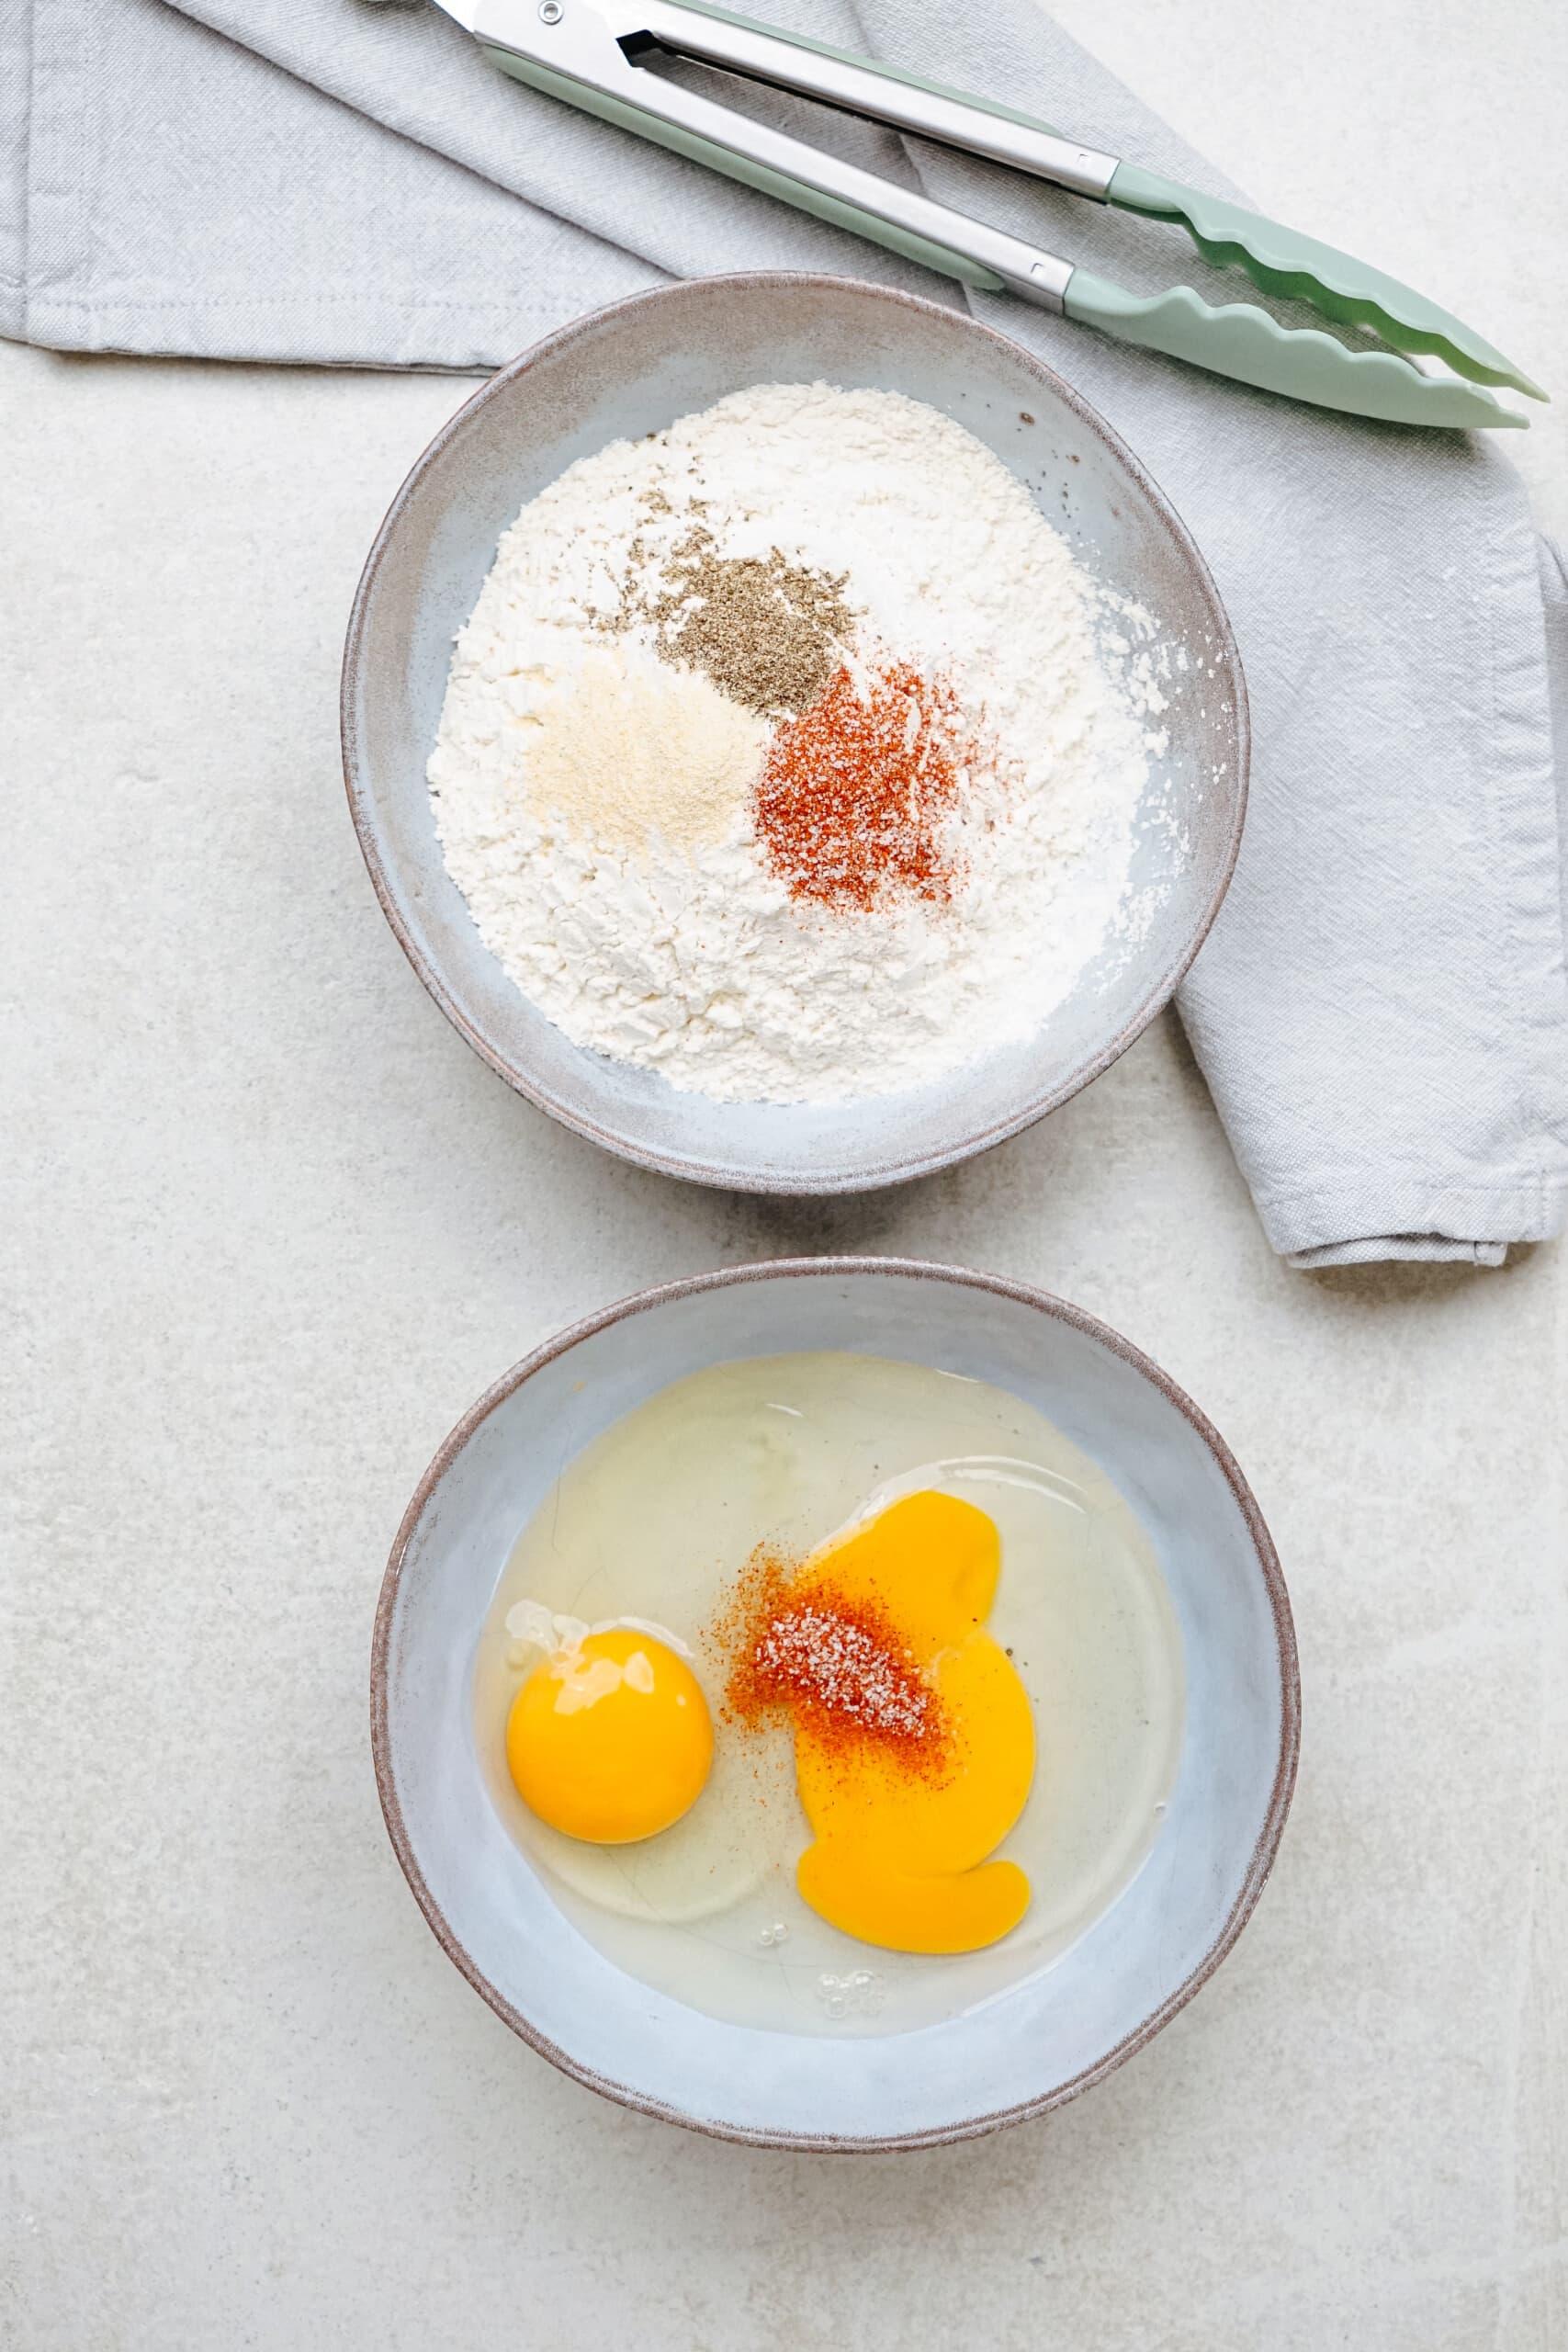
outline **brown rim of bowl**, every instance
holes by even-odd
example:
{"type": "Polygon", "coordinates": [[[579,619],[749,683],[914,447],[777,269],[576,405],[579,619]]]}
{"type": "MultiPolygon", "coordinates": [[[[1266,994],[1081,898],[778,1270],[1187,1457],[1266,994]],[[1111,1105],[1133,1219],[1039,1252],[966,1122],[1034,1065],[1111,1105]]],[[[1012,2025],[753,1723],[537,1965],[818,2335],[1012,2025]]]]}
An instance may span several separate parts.
{"type": "Polygon", "coordinates": [[[366,560],[352,606],[341,673],[340,719],[345,789],[364,860],[387,922],[425,989],[460,1035],[513,1090],[568,1128],[615,1155],[655,1172],[723,1189],[795,1197],[846,1194],[915,1180],[960,1163],[1037,1123],[1105,1072],[1168,1004],[1208,935],[1230,885],[1238,855],[1249,791],[1250,718],[1246,678],[1230,621],[1208,566],[1173,506],[1120,436],[1076,389],[1021,345],[970,315],[871,281],[800,272],[746,272],[679,281],[604,306],[545,337],[500,369],[447,420],[420,455],[389,506],[366,560]],[[1106,444],[1149,501],[1164,526],[1182,550],[1210,608],[1223,658],[1235,686],[1237,744],[1237,803],[1223,866],[1193,934],[1113,1040],[1067,1077],[1013,1113],[949,1144],[855,1172],[784,1178],[759,1170],[743,1171],[654,1149],[580,1113],[502,1057],[470,1023],[405,922],[383,860],[365,787],[354,704],[367,610],[390,539],[417,483],[479,409],[501,390],[588,329],[618,314],[680,297],[694,284],[743,289],[763,285],[845,288],[895,306],[962,322],[973,334],[1003,347],[1106,444]]]}
{"type": "Polygon", "coordinates": [[[1089,1312],[1028,1284],[957,1267],[908,1259],[845,1255],[767,1261],[682,1279],[631,1295],[582,1319],[533,1351],[492,1385],[451,1430],[420,1481],[397,1532],[383,1579],[373,1632],[370,1685],[372,1754],[381,1808],[395,1854],[428,1926],[454,1966],[514,2033],[569,2076],[626,2108],[735,2143],[845,2154],[902,2152],[962,2142],[1051,2111],[1094,2086],[1145,2045],[1213,1975],[1240,1936],[1272,1868],[1293,1792],[1300,1749],[1301,1698],[1298,1654],[1290,1601],[1275,1547],[1255,1498],[1222,1436],[1184,1391],[1140,1349],[1089,1312]],[[804,1276],[833,1279],[869,1273],[955,1283],[1031,1306],[1092,1339],[1142,1374],[1177,1408],[1213,1454],[1246,1521],[1269,1599],[1277,1644],[1281,1713],[1280,1746],[1267,1813],[1235,1903],[1202,1961],[1165,2001],[1094,2065],[1038,2098],[946,2126],[908,2133],[866,2137],[745,2130],[682,2112],[582,2065],[540,2032],[485,1977],[457,1939],[423,1879],[402,1818],[391,1764],[389,1726],[389,1651],[406,1549],[438,1481],[491,1411],[532,1375],[581,1341],[613,1324],[682,1297],[738,1283],[804,1276]]]}

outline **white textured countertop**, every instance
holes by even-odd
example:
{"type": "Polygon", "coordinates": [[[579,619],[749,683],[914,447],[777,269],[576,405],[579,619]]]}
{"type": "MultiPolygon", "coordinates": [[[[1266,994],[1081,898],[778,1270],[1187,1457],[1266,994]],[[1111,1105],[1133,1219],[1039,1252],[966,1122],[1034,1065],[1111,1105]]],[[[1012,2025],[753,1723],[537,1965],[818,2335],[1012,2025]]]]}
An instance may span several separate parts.
{"type": "MultiPolygon", "coordinates": [[[[392,487],[466,386],[445,380],[55,358],[0,345],[7,816],[0,1001],[12,1131],[0,1165],[0,1230],[18,1319],[6,1344],[4,2082],[0,2338],[17,2352],[646,2346],[662,2352],[886,2352],[913,2345],[1108,2352],[1560,2352],[1568,2343],[1568,1682],[1562,1443],[1568,1258],[1540,1249],[1505,1270],[1291,1274],[1268,1253],[1190,1057],[1168,1018],[1067,1112],[950,1178],[828,1209],[705,1195],[619,1167],[516,1101],[457,1038],[407,969],[367,886],[339,783],[334,698],[342,627],[362,555],[392,487]],[[1105,1316],[1155,1354],[1219,1421],[1270,1517],[1293,1592],[1306,1686],[1303,1773],[1276,1876],[1235,1957],[1150,2050],[1058,2118],[944,2153],[840,2161],[735,2150],[618,2111],[535,2059],[468,1992],[423,1929],[383,1838],[368,1760],[366,1684],[370,1617],[388,1545],[412,1483],[455,1417],[500,1370],[564,1320],[649,1280],[780,1251],[836,1247],[940,1256],[1039,1281],[1105,1316]]],[[[1118,11],[1066,0],[1065,21],[1274,210],[1427,287],[1568,397],[1566,22],[1556,2],[1129,0],[1118,11]]],[[[1562,406],[1511,446],[1551,523],[1568,526],[1562,406]]]]}

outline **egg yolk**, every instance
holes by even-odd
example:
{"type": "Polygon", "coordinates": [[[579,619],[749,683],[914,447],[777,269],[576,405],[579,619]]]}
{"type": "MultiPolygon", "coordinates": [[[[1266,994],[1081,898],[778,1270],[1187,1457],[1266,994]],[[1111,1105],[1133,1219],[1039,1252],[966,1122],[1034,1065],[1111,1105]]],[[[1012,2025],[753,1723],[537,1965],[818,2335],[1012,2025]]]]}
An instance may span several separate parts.
{"type": "Polygon", "coordinates": [[[598,1844],[627,1843],[654,1836],[670,1826],[690,1809],[708,1780],[713,1750],[712,1724],[705,1698],[689,1666],[668,1645],[638,1631],[619,1629],[589,1634],[577,1647],[547,1657],[524,1681],[509,1712],[505,1742],[509,1771],[519,1794],[537,1816],[566,1836],[598,1844]]]}
{"type": "Polygon", "coordinates": [[[815,1588],[827,1606],[864,1604],[897,1629],[935,1694],[946,1736],[941,1770],[923,1772],[884,1743],[860,1741],[850,1753],[807,1713],[795,1725],[799,1792],[815,1838],[796,1867],[799,1891],[811,1908],[841,1930],[874,1946],[923,1954],[966,1952],[997,1941],[1019,1923],[1030,1901],[1029,1879],[1014,1862],[987,1859],[1015,1824],[1030,1793],[1035,1761],[1034,1727],[1027,1693],[1004,1651],[983,1629],[999,1576],[1001,1542],[989,1516],[960,1499],[932,1491],[904,1498],[813,1561],[793,1590],[809,1603],[815,1588]]]}

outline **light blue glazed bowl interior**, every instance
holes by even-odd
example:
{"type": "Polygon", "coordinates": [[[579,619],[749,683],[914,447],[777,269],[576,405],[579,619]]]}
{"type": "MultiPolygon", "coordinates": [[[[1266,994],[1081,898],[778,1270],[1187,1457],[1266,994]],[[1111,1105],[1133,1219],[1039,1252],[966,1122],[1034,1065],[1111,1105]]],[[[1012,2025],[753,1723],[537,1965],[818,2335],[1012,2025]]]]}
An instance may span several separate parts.
{"type": "Polygon", "coordinates": [[[1039,1295],[904,1262],[814,1261],[711,1278],[618,1310],[498,1385],[448,1444],[393,1556],[377,1635],[378,1766],[393,1842],[436,1932],[487,1999],[549,2056],[614,2097],[719,2132],[785,2144],[885,2145],[959,2137],[1057,2102],[1136,2048],[1224,1955],[1267,1874],[1288,1802],[1298,1731],[1294,1651],[1287,1601],[1266,1533],[1234,1464],[1187,1400],[1111,1332],[1039,1295]],[[1033,1975],[945,2022],[908,2032],[844,2040],[761,2030],[718,2021],[638,1983],[585,1941],[502,1823],[484,1784],[473,1728],[472,1677],[478,1634],[508,1553],[565,1462],[607,1426],[673,1379],[735,1357],[828,1348],[901,1357],[1003,1385],[1049,1417],[1112,1477],[1153,1539],[1181,1628],[1187,1697],[1183,1750],[1163,1826],[1142,1871],[1075,1946],[1033,1975]]]}
{"type": "Polygon", "coordinates": [[[1054,1108],[1116,1057],[1168,998],[1216,911],[1234,862],[1245,804],[1247,750],[1245,688],[1228,625],[1204,566],[1162,497],[1089,408],[1022,349],[955,311],[850,280],[783,277],[691,280],[581,320],[495,378],[434,440],[400,492],[369,559],[349,632],[344,683],[344,752],[350,796],[368,865],[389,916],[427,986],[470,1043],[530,1099],[605,1147],[678,1176],[741,1189],[827,1193],[899,1181],[964,1158],[1054,1108]],[[1164,733],[1140,816],[1131,888],[1158,899],[1145,933],[1106,949],[1032,1039],[978,1057],[956,1075],[895,1094],[824,1106],[717,1102],[574,1046],[523,996],[482,943],[444,865],[424,783],[456,634],[470,614],[502,534],[523,505],[573,462],[618,437],[641,435],[750,384],[811,379],[898,390],[932,404],[969,428],[1018,474],[1102,585],[1142,605],[1173,659],[1164,733]]]}

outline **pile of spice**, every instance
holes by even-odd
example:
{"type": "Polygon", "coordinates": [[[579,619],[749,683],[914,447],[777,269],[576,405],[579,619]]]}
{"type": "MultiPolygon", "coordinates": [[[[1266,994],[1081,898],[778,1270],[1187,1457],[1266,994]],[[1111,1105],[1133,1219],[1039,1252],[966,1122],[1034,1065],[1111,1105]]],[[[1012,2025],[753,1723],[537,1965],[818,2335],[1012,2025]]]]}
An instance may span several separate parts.
{"type": "Polygon", "coordinates": [[[841,648],[852,641],[857,616],[842,596],[846,578],[791,563],[773,547],[765,558],[726,556],[706,524],[697,520],[658,565],[650,560],[644,539],[633,542],[634,571],[617,617],[622,629],[641,623],[650,627],[662,660],[701,670],[721,692],[752,710],[770,715],[806,710],[833,676],[841,648]]]}
{"type": "Polygon", "coordinates": [[[829,1749],[849,1754],[869,1740],[886,1757],[925,1776],[945,1763],[950,1736],[940,1701],[891,1619],[872,1601],[835,1590],[829,1571],[800,1579],[787,1563],[763,1546],[748,1562],[716,1630],[716,1643],[731,1662],[726,1688],[726,1709],[731,1720],[749,1727],[781,1711],[829,1749]]]}
{"type": "Polygon", "coordinates": [[[946,681],[929,682],[907,663],[892,663],[859,681],[845,665],[818,699],[773,737],[756,795],[756,827],[765,855],[794,897],[833,908],[870,910],[889,892],[905,891],[933,903],[950,899],[958,865],[951,824],[970,764],[978,755],[956,695],[946,681]]]}
{"type": "Polygon", "coordinates": [[[528,725],[521,782],[543,825],[564,820],[578,837],[646,860],[651,842],[691,857],[708,842],[721,842],[746,820],[770,730],[761,717],[724,695],[701,672],[667,666],[618,642],[591,647],[539,698],[528,725]]]}

